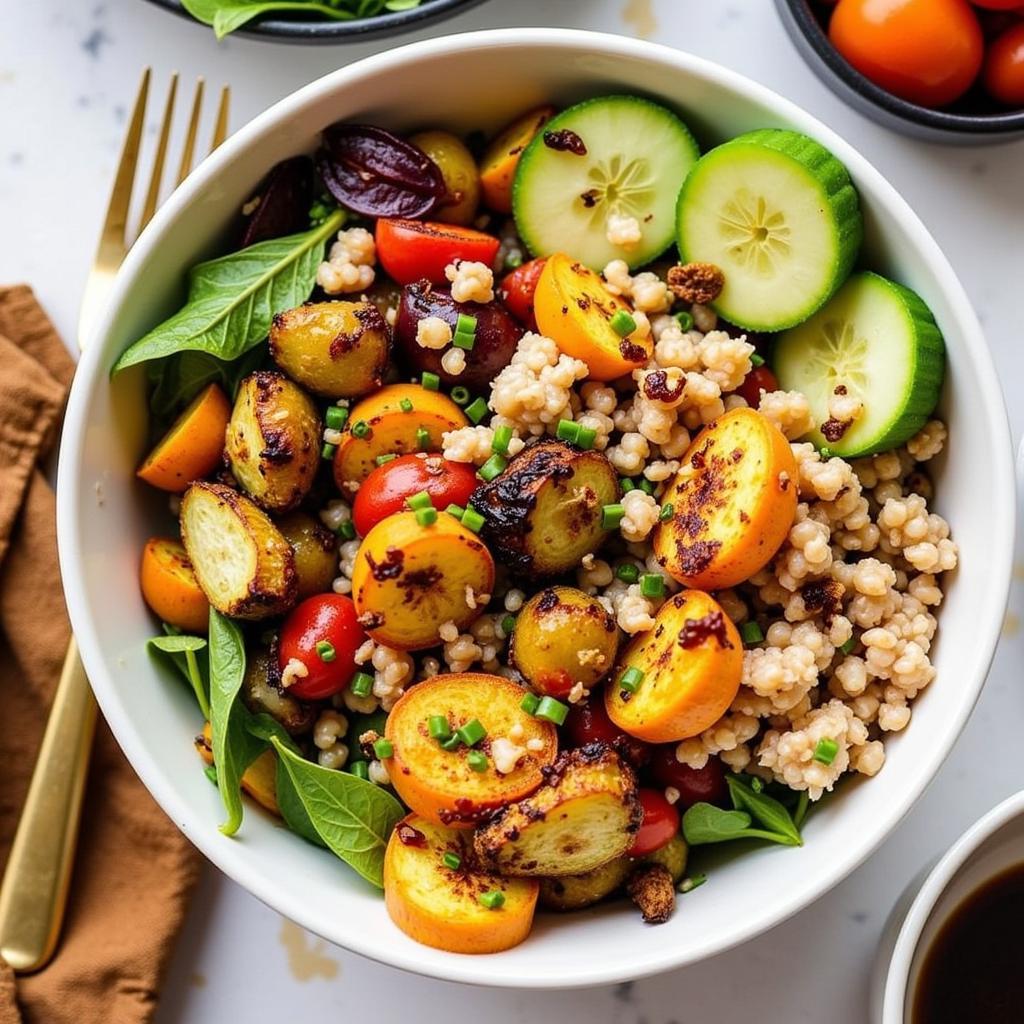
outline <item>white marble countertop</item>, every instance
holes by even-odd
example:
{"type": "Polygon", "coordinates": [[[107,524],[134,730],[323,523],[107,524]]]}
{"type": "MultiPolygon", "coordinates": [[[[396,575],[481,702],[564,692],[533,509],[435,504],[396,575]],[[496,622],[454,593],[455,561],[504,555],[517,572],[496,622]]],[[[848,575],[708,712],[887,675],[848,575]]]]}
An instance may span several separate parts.
{"type": "MultiPolygon", "coordinates": [[[[634,984],[578,992],[538,994],[467,988],[394,972],[324,943],[287,922],[211,868],[206,871],[166,984],[159,1024],[223,1020],[316,1019],[357,1009],[389,1023],[412,1011],[420,1024],[455,1020],[595,1022],[627,1024],[711,1021],[734,1024],[751,1019],[859,1024],[866,1017],[866,986],[872,955],[886,915],[909,878],[982,812],[1019,787],[1019,724],[1024,717],[1019,668],[1023,655],[1024,565],[1019,563],[1003,642],[982,700],[959,744],[931,788],[886,844],[858,871],[812,907],[760,938],[703,964],[634,984]]],[[[237,39],[216,46],[211,34],[137,0],[34,0],[5,4],[0,57],[0,282],[29,281],[67,339],[73,338],[80,292],[92,255],[129,103],[143,64],[152,64],[159,82],[173,69],[232,84],[236,127],[283,95],[342,64],[389,45],[388,41],[320,48],[279,46],[237,39]]],[[[545,24],[645,35],[732,66],[803,105],[854,143],[900,189],[944,247],[979,311],[1006,387],[1016,436],[1024,429],[1024,404],[1014,387],[1024,386],[1020,285],[1024,278],[1024,145],[954,149],[912,141],[880,128],[844,106],[819,82],[791,47],[768,0],[493,0],[418,36],[486,27],[545,24]]]]}

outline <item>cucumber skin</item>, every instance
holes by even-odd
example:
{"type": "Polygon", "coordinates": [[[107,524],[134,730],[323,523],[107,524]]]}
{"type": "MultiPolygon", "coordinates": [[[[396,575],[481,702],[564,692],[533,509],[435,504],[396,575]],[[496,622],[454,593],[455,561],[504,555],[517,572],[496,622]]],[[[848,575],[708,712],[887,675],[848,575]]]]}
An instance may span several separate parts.
{"type": "MultiPolygon", "coordinates": [[[[611,93],[605,95],[587,98],[561,111],[543,125],[521,154],[515,172],[512,189],[512,215],[519,237],[531,255],[536,258],[551,255],[537,248],[524,229],[521,212],[526,190],[523,185],[523,170],[528,168],[533,155],[542,149],[544,132],[561,128],[567,118],[592,105],[621,100],[656,108],[666,112],[674,118],[689,143],[692,153],[694,167],[700,156],[700,148],[690,129],[676,111],[659,102],[640,95],[624,93],[611,93]]],[[[631,272],[656,260],[675,245],[675,236],[669,238],[665,246],[649,253],[644,249],[638,256],[624,252],[622,258],[626,261],[631,272]]],[[[599,273],[604,267],[590,267],[599,273]]],[[[567,254],[576,259],[576,254],[567,250],[567,254]]]]}
{"type": "MultiPolygon", "coordinates": [[[[830,299],[847,278],[857,257],[863,237],[863,224],[857,192],[844,165],[825,147],[809,137],[794,131],[782,129],[756,129],[734,138],[709,151],[705,157],[747,144],[759,145],[792,158],[809,171],[822,188],[838,229],[836,233],[837,256],[832,288],[817,305],[808,309],[798,319],[770,323],[736,315],[719,309],[716,303],[711,304],[719,314],[747,330],[770,333],[787,329],[807,320],[830,299]]],[[[699,160],[690,171],[680,191],[676,210],[677,242],[682,262],[691,259],[682,236],[682,210],[699,164],[699,160]]]]}

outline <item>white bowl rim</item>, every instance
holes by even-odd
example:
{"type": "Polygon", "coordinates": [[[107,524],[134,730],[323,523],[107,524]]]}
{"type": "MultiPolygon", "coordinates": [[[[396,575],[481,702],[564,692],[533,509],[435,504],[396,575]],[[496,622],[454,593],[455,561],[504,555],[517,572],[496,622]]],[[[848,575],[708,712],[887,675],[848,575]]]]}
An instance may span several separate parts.
{"type": "MultiPolygon", "coordinates": [[[[88,403],[88,381],[109,369],[101,363],[103,345],[92,342],[82,357],[68,404],[58,470],[58,539],[66,602],[84,665],[103,713],[120,746],[153,797],[209,860],[260,900],[311,931],[371,959],[398,968],[456,982],[515,988],[574,988],[637,979],[703,960],[763,933],[821,897],[857,867],[884,841],[930,783],[970,716],[995,652],[1003,616],[978,624],[976,640],[980,669],[969,700],[963,703],[952,720],[948,746],[936,745],[913,783],[879,812],[879,828],[864,834],[802,890],[752,912],[734,931],[695,953],[678,953],[666,942],[654,953],[634,954],[622,947],[614,960],[573,969],[571,976],[505,976],[495,969],[495,957],[450,956],[441,970],[423,966],[415,956],[368,939],[353,926],[342,939],[315,907],[283,905],[273,886],[229,844],[217,843],[171,783],[165,784],[139,733],[120,702],[99,641],[81,574],[82,556],[74,526],[88,403]]],[[[666,45],[601,32],[537,27],[466,32],[411,43],[357,61],[315,80],[271,106],[231,136],[197,168],[158,211],[122,265],[95,337],[108,334],[148,252],[166,229],[233,157],[256,139],[323,94],[336,92],[365,74],[385,72],[469,47],[582,49],[664,64],[697,76],[774,111],[833,151],[860,182],[868,182],[888,216],[895,218],[942,287],[960,328],[985,401],[976,414],[985,417],[993,463],[1006,471],[995,475],[990,528],[993,551],[1013,551],[1014,527],[1013,461],[1010,429],[996,372],[971,303],[943,252],[908,204],[872,164],[832,129],[781,95],[729,68],[666,45]]],[[[1010,587],[1011,563],[992,566],[991,584],[1005,609],[1010,587]]]]}
{"type": "Polygon", "coordinates": [[[970,826],[953,844],[930,871],[913,900],[901,926],[891,954],[884,989],[882,1020],[902,1023],[905,1019],[907,991],[923,931],[938,903],[958,873],[985,842],[1010,822],[1024,815],[1024,791],[1019,791],[998,804],[970,826]]]}

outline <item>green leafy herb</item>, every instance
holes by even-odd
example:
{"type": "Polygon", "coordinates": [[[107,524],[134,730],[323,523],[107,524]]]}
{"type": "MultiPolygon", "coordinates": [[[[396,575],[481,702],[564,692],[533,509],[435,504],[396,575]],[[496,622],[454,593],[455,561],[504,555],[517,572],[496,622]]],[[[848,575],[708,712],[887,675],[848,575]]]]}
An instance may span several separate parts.
{"type": "Polygon", "coordinates": [[[765,792],[757,792],[735,775],[727,775],[727,782],[734,807],[749,814],[754,821],[779,837],[778,841],[793,845],[802,845],[802,837],[789,812],[783,804],[765,792]]]}
{"type": "Polygon", "coordinates": [[[207,641],[201,637],[184,635],[167,635],[152,638],[147,642],[150,647],[167,655],[191,686],[204,717],[208,720],[210,716],[210,703],[207,683],[197,658],[197,652],[204,650],[207,646],[207,641]]]}
{"type": "Polygon", "coordinates": [[[752,823],[750,816],[742,811],[722,809],[709,803],[698,802],[694,804],[684,813],[682,824],[684,838],[691,845],[701,845],[721,842],[744,838],[760,838],[778,842],[776,835],[750,827],[752,823]]]}
{"type": "Polygon", "coordinates": [[[302,233],[261,242],[240,251],[197,265],[190,271],[187,303],[181,310],[130,346],[115,364],[114,373],[132,365],[186,351],[202,351],[225,361],[234,361],[266,337],[275,313],[304,303],[312,291],[327,239],[339,229],[346,215],[340,209],[316,227],[302,233]]]}
{"type": "Polygon", "coordinates": [[[303,807],[312,826],[329,849],[367,880],[378,887],[382,887],[384,854],[390,833],[404,814],[401,804],[387,791],[350,773],[330,770],[305,760],[275,737],[271,741],[303,807]]]}
{"type": "Polygon", "coordinates": [[[810,806],[808,790],[800,791],[797,805],[793,815],[793,819],[795,826],[801,830],[806,819],[810,806]]]}
{"type": "Polygon", "coordinates": [[[310,817],[282,758],[278,756],[276,770],[275,783],[278,806],[286,826],[293,832],[312,844],[323,848],[327,848],[310,817]]]}
{"type": "Polygon", "coordinates": [[[263,363],[266,353],[263,347],[255,347],[238,360],[227,363],[205,352],[188,350],[149,364],[148,371],[151,389],[149,406],[155,423],[159,426],[169,425],[170,420],[209,383],[218,383],[230,398],[234,398],[239,382],[263,363]]]}
{"type": "Polygon", "coordinates": [[[222,38],[260,15],[282,12],[305,13],[331,20],[343,21],[376,16],[387,10],[392,12],[410,10],[420,5],[421,0],[330,0],[326,3],[315,0],[183,0],[183,5],[193,17],[205,24],[212,26],[218,39],[222,38]]]}

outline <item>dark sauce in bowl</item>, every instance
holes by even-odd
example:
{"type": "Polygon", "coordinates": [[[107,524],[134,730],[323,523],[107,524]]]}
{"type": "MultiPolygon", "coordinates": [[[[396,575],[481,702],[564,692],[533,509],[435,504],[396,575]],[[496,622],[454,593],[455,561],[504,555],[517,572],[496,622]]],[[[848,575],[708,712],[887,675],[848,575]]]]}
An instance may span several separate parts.
{"type": "Polygon", "coordinates": [[[912,1024],[1020,1024],[1024,1019],[1024,866],[1024,862],[999,874],[971,893],[947,920],[928,951],[918,978],[913,1003],[912,1024]]]}

